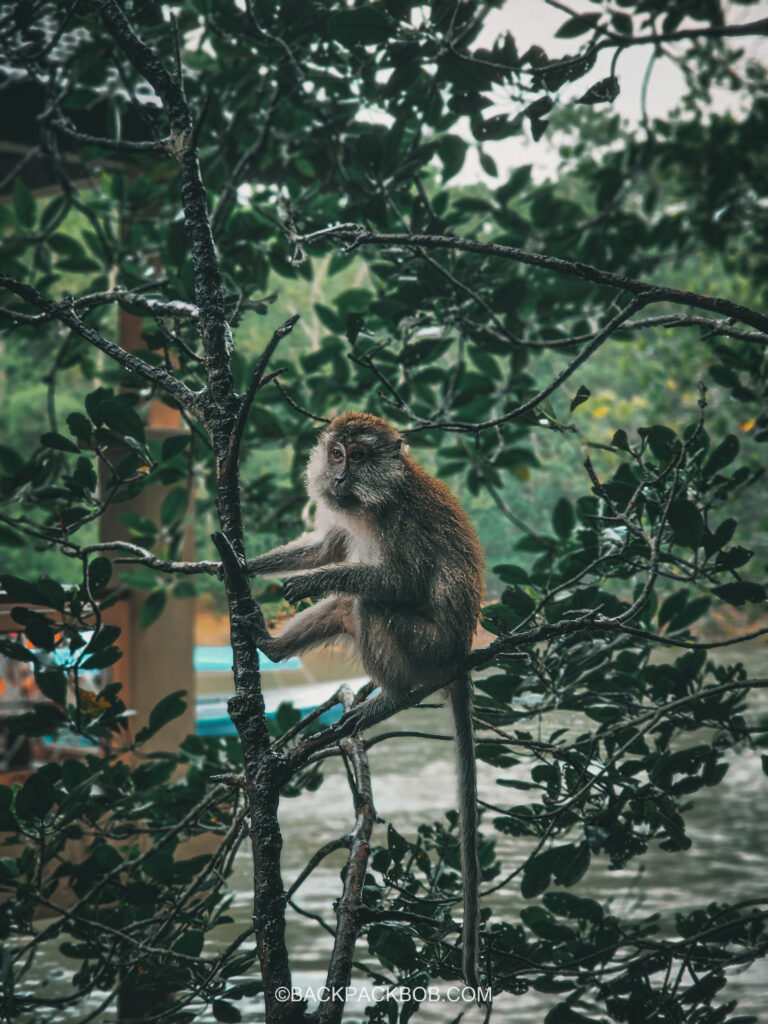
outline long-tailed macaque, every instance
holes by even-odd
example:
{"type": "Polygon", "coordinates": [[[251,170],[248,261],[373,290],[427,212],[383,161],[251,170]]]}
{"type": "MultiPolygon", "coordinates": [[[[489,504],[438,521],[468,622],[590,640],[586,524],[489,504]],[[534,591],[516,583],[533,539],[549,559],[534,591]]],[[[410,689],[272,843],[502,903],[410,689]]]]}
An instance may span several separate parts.
{"type": "Polygon", "coordinates": [[[323,599],[294,617],[277,635],[258,637],[258,645],[273,660],[283,659],[344,635],[354,638],[367,673],[383,693],[359,708],[361,729],[385,700],[404,698],[416,686],[444,681],[448,686],[456,733],[460,838],[464,891],[463,970],[466,983],[477,988],[479,874],[476,775],[472,721],[472,692],[469,674],[461,671],[477,624],[484,591],[484,563],[481,545],[471,522],[447,487],[414,462],[404,449],[402,436],[382,419],[363,413],[348,413],[334,419],[312,452],[307,471],[307,491],[316,504],[315,530],[256,559],[251,565],[260,576],[282,575],[302,570],[284,580],[284,594],[293,603],[312,596],[323,599]]]}

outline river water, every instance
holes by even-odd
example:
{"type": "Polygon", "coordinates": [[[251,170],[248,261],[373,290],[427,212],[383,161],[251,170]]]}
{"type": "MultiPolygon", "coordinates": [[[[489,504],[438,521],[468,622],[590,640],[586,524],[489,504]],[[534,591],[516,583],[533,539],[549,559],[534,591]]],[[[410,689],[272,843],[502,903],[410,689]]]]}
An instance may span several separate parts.
{"type": "MultiPolygon", "coordinates": [[[[654,847],[643,859],[643,869],[631,860],[626,870],[610,871],[603,856],[593,859],[586,877],[570,891],[599,900],[620,916],[644,917],[657,912],[668,922],[678,913],[715,902],[768,897],[765,862],[768,845],[768,808],[759,754],[746,750],[731,756],[729,771],[720,785],[694,793],[686,821],[693,847],[684,853],[666,853],[654,847]]],[[[386,823],[391,822],[405,837],[412,837],[419,822],[440,819],[454,804],[453,743],[396,737],[375,745],[369,752],[375,804],[383,823],[374,832],[373,843],[386,843],[386,823]]],[[[289,887],[314,852],[326,842],[349,832],[353,824],[352,800],[341,759],[333,758],[324,763],[324,781],[319,791],[281,800],[280,815],[284,838],[284,885],[289,887]]],[[[296,987],[321,989],[333,940],[320,924],[289,910],[288,939],[296,987]]],[[[324,859],[295,896],[303,909],[333,923],[332,905],[341,893],[340,873],[346,854],[342,849],[324,859]]],[[[738,1014],[752,1014],[768,1022],[768,960],[732,974],[722,999],[739,999],[738,1014]]],[[[237,922],[219,929],[205,951],[212,953],[240,933],[250,916],[252,871],[249,848],[245,843],[236,859],[232,886],[236,894],[231,911],[237,922]]],[[[494,1020],[519,1024],[540,1024],[559,997],[530,991],[521,996],[503,995],[496,1000],[494,1020]]],[[[450,716],[444,707],[404,712],[385,728],[451,734],[450,716]]],[[[481,1021],[484,1015],[471,1004],[445,1000],[425,1003],[415,1019],[430,1024],[449,1024],[463,1008],[465,1022],[481,1021]]],[[[499,837],[496,849],[503,862],[501,878],[520,865],[532,848],[533,840],[499,837]]],[[[510,884],[509,891],[494,894],[492,902],[499,919],[516,920],[522,905],[518,879],[510,884]]],[[[55,987],[66,984],[73,962],[60,960],[51,949],[36,966],[55,987]]],[[[501,772],[479,762],[479,797],[498,804],[509,791],[494,786],[501,772]]],[[[238,1005],[247,1024],[260,1024],[264,1013],[258,1000],[242,1000],[238,1005]]],[[[345,1013],[344,1022],[364,1021],[364,1006],[350,1004],[345,1013]]],[[[749,652],[756,675],[764,652],[749,652]]],[[[112,1008],[94,1020],[106,1023],[115,1020],[112,1008]]],[[[353,974],[352,985],[365,985],[363,974],[353,974]]],[[[358,960],[367,960],[365,944],[358,945],[358,960]]],[[[204,1010],[198,1019],[208,1024],[215,1018],[204,1010]]],[[[62,1015],[47,1020],[77,1020],[78,1015],[62,1015]]],[[[754,696],[765,711],[765,691],[754,696]]],[[[548,715],[547,731],[558,726],[548,715]]],[[[328,682],[328,696],[336,686],[328,682]]]]}

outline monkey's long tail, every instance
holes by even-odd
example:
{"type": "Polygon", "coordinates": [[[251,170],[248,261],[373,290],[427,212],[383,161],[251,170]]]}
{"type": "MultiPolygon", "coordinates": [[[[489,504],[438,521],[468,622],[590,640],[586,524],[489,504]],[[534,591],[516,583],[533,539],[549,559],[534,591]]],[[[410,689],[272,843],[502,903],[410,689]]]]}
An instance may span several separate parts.
{"type": "Polygon", "coordinates": [[[479,952],[479,897],[480,871],[478,853],[478,839],[477,790],[474,739],[472,723],[472,688],[471,679],[468,674],[462,679],[457,680],[451,685],[450,696],[455,728],[458,789],[460,848],[464,890],[463,913],[463,971],[465,982],[469,987],[479,988],[478,966],[479,952]]]}

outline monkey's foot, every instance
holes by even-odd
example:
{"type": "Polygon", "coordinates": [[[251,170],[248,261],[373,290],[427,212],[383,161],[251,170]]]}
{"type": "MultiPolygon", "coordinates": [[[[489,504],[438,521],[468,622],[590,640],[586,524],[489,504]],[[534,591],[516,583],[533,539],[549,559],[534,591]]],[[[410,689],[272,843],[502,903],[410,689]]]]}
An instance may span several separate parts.
{"type": "Polygon", "coordinates": [[[383,711],[390,706],[390,702],[383,693],[368,699],[346,712],[342,719],[342,723],[354,722],[353,734],[357,735],[376,722],[383,711]]]}

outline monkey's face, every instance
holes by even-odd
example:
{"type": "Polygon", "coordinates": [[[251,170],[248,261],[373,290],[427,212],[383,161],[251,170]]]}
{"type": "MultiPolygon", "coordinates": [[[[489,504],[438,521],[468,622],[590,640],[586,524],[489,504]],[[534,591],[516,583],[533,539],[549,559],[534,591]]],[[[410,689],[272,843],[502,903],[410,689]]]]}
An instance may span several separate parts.
{"type": "Polygon", "coordinates": [[[372,456],[371,446],[360,441],[349,441],[345,444],[340,440],[331,438],[327,444],[328,478],[332,495],[343,503],[345,499],[355,496],[356,485],[365,480],[366,470],[370,473],[370,464],[372,456]]]}
{"type": "Polygon", "coordinates": [[[396,500],[405,469],[401,435],[384,421],[371,415],[362,413],[347,413],[335,419],[321,436],[309,462],[307,480],[310,497],[323,500],[351,512],[376,512],[396,500]]]}

